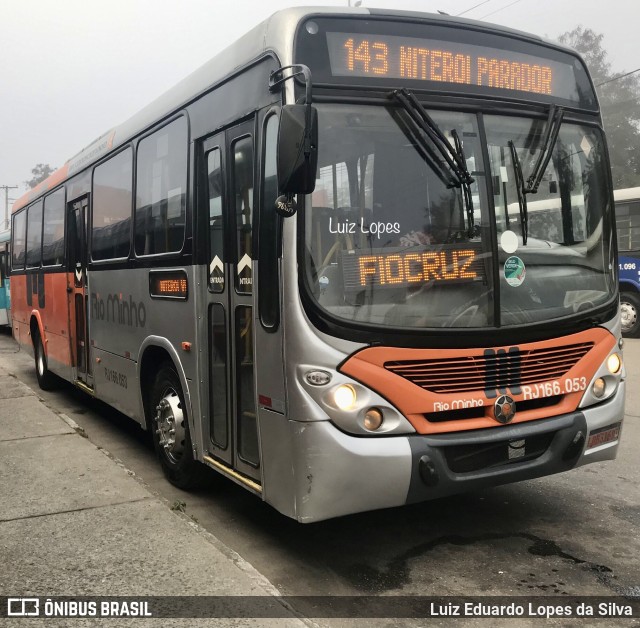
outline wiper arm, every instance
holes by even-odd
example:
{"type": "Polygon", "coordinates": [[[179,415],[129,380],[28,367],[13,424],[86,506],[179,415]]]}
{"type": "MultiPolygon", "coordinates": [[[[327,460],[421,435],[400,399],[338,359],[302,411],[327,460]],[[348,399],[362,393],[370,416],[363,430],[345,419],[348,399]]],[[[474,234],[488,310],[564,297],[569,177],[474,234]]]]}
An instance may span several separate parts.
{"type": "Polygon", "coordinates": [[[467,214],[469,237],[473,237],[473,204],[470,186],[474,181],[468,170],[461,142],[456,131],[452,130],[452,136],[454,140],[453,148],[440,128],[412,93],[404,88],[400,90],[394,90],[391,94],[401,105],[412,121],[429,139],[438,151],[449,167],[456,180],[455,187],[461,187],[467,214]]]}
{"type": "Polygon", "coordinates": [[[550,107],[548,119],[540,151],[532,172],[525,183],[520,161],[513,140],[508,141],[515,174],[522,230],[523,245],[527,245],[528,229],[528,221],[527,194],[536,194],[552,155],[563,120],[564,110],[555,104],[550,107]]]}
{"type": "Polygon", "coordinates": [[[419,128],[412,118],[399,118],[392,110],[390,113],[392,118],[411,142],[415,143],[416,150],[444,185],[448,188],[459,187],[458,181],[452,177],[452,173],[444,168],[440,159],[431,145],[424,137],[419,128]]]}
{"type": "Polygon", "coordinates": [[[525,194],[531,193],[536,194],[541,182],[555,146],[562,122],[564,114],[564,110],[560,107],[554,104],[550,109],[544,137],[542,143],[541,150],[532,172],[523,188],[525,194]]]}
{"type": "Polygon", "coordinates": [[[455,150],[464,165],[465,180],[462,183],[462,189],[464,196],[464,201],[467,213],[467,223],[468,235],[470,238],[474,237],[474,212],[473,201],[470,184],[473,180],[466,167],[466,159],[463,148],[462,143],[456,130],[454,129],[450,132],[454,140],[455,150]]]}
{"type": "MultiPolygon", "coordinates": [[[[518,197],[523,245],[527,245],[528,233],[528,212],[526,195],[527,191],[525,187],[521,164],[514,143],[511,139],[508,143],[510,150],[513,167],[515,174],[515,185],[518,197]]],[[[508,215],[508,207],[507,212],[508,215]]]]}
{"type": "Polygon", "coordinates": [[[465,182],[472,183],[473,179],[468,172],[465,162],[460,155],[451,145],[442,131],[413,94],[404,88],[400,90],[394,90],[391,95],[402,105],[404,109],[414,122],[427,136],[447,163],[455,177],[461,184],[465,182]]]}

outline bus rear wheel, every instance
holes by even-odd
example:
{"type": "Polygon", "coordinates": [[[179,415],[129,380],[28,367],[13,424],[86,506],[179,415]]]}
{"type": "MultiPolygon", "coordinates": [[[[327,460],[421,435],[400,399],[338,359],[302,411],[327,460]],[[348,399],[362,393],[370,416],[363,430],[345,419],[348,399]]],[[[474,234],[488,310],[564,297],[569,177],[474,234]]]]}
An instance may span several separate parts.
{"type": "Polygon", "coordinates": [[[202,485],[206,468],[194,459],[185,400],[179,378],[172,364],[166,362],[159,369],[154,382],[149,399],[150,426],[155,449],[165,475],[172,484],[185,490],[202,485]]]}
{"type": "Polygon", "coordinates": [[[632,292],[622,292],[620,295],[620,306],[622,329],[623,336],[634,338],[640,336],[640,296],[632,292]]]}
{"type": "Polygon", "coordinates": [[[34,351],[36,372],[38,383],[41,389],[47,391],[53,390],[56,384],[55,375],[48,369],[47,360],[42,341],[39,333],[37,333],[34,338],[34,351]]]}

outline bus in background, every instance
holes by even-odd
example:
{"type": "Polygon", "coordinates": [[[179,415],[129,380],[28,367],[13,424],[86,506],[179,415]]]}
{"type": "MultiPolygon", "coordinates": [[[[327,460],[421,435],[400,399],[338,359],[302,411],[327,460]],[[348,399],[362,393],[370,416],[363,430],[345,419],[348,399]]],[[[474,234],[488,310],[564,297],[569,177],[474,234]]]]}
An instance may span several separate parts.
{"type": "Polygon", "coordinates": [[[622,334],[629,337],[640,337],[640,187],[629,188],[614,190],[618,249],[619,256],[618,265],[619,270],[622,334]]]}
{"type": "Polygon", "coordinates": [[[0,326],[11,326],[10,302],[10,281],[9,277],[10,269],[10,230],[0,231],[0,326]]]}
{"type": "Polygon", "coordinates": [[[301,523],[427,500],[455,493],[548,475],[616,456],[623,421],[625,382],[621,356],[618,280],[615,264],[613,194],[599,107],[587,68],[576,52],[523,33],[451,16],[347,7],[285,10],[275,14],[128,121],[104,134],[12,207],[13,334],[34,356],[39,385],[49,389],[59,376],[122,411],[150,430],[165,476],[183,489],[199,482],[209,466],[301,523]]]}

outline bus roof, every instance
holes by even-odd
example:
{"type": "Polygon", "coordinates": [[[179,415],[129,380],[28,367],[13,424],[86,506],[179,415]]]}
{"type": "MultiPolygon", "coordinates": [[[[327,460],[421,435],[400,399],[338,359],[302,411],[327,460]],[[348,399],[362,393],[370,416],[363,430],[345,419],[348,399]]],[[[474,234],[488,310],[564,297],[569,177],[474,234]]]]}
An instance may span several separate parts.
{"type": "Polygon", "coordinates": [[[13,213],[90,165],[111,151],[196,99],[252,61],[269,51],[273,51],[284,66],[292,63],[294,34],[299,23],[308,16],[323,14],[327,15],[397,17],[417,19],[427,19],[431,22],[471,26],[480,30],[498,32],[544,44],[576,54],[574,50],[538,36],[497,25],[446,15],[394,10],[327,6],[321,7],[297,7],[279,11],[255,27],[126,121],[103,134],[71,158],[45,180],[16,200],[12,208],[13,213]]]}
{"type": "Polygon", "coordinates": [[[628,188],[614,190],[614,201],[618,202],[619,201],[640,200],[640,187],[634,187],[628,188]]]}

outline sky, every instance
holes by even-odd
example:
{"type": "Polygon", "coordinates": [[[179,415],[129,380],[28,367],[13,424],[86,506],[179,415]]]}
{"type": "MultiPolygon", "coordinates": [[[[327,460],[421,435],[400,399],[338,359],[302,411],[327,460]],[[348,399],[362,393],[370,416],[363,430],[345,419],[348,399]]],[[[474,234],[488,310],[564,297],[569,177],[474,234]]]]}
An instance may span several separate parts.
{"type": "MultiPolygon", "coordinates": [[[[103,0],[0,0],[0,185],[20,186],[8,194],[12,200],[27,190],[24,184],[36,164],[43,163],[58,167],[101,134],[125,120],[272,13],[288,6],[302,5],[317,6],[319,1],[287,0],[103,0]]],[[[555,39],[560,34],[581,25],[604,35],[603,43],[613,70],[620,73],[640,68],[640,47],[637,43],[637,29],[640,22],[640,1],[620,0],[474,0],[362,0],[365,7],[448,13],[499,24],[555,39]]],[[[349,0],[327,0],[324,6],[346,6],[349,0]]],[[[0,221],[3,217],[5,194],[0,189],[0,221]]]]}

